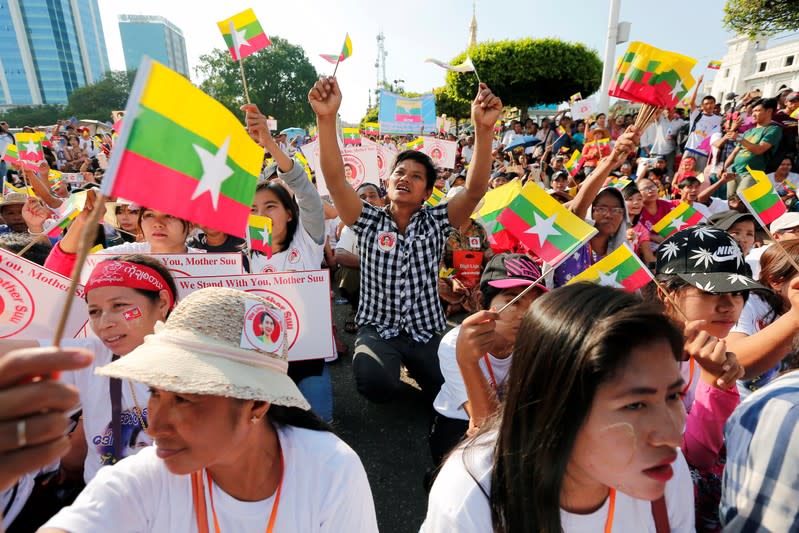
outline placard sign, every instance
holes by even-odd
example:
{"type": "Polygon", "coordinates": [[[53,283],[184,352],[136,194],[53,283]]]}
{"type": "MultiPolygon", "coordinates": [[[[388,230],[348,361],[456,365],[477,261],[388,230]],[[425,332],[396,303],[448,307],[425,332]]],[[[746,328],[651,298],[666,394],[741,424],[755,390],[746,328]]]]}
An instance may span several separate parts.
{"type": "MultiPolygon", "coordinates": [[[[183,254],[145,254],[161,261],[175,277],[236,275],[245,273],[241,253],[205,253],[183,254]]],[[[85,284],[96,264],[111,257],[125,254],[111,254],[99,252],[88,256],[81,274],[81,282],[85,284]]]]}
{"type": "MultiPolygon", "coordinates": [[[[20,339],[31,340],[52,338],[71,280],[4,249],[0,249],[0,339],[20,339]]],[[[83,301],[84,295],[83,285],[79,285],[74,295],[70,314],[65,327],[65,338],[85,337],[85,327],[88,321],[87,304],[83,301]]]]}
{"type": "Polygon", "coordinates": [[[332,333],[332,312],[330,296],[329,270],[313,270],[225,276],[175,277],[180,300],[196,290],[208,287],[225,287],[254,293],[266,299],[284,312],[290,361],[295,361],[333,357],[336,353],[332,333]]]}

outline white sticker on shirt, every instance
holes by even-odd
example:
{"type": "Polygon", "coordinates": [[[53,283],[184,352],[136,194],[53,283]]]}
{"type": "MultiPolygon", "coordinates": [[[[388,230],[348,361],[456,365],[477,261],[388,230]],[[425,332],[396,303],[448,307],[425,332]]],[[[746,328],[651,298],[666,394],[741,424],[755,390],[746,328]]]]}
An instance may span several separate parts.
{"type": "Polygon", "coordinates": [[[470,248],[475,249],[479,249],[480,247],[480,238],[478,237],[469,237],[469,244],[470,248]]]}
{"type": "Polygon", "coordinates": [[[395,232],[380,232],[377,237],[377,245],[380,250],[384,252],[388,252],[395,248],[396,244],[397,237],[395,232]]]}

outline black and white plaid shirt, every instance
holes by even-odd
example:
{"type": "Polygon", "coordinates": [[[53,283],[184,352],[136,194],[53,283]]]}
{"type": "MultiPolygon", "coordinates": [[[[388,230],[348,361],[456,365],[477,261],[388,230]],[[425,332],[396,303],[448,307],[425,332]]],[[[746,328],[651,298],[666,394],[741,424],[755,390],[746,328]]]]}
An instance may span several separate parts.
{"type": "Polygon", "coordinates": [[[360,286],[360,301],[356,321],[360,325],[374,325],[383,339],[390,339],[406,331],[416,342],[428,342],[436,333],[445,330],[446,323],[438,292],[438,271],[444,244],[450,228],[446,202],[432,207],[424,207],[412,215],[404,235],[400,234],[387,208],[379,209],[364,202],[361,215],[352,228],[357,237],[361,265],[360,286]]]}

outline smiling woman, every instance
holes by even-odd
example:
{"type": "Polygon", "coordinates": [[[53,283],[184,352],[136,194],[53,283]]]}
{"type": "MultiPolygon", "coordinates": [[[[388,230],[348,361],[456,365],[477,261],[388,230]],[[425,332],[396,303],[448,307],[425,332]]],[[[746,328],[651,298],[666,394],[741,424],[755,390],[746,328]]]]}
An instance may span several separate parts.
{"type": "Polygon", "coordinates": [[[522,320],[508,379],[507,394],[501,417],[455,451],[445,463],[431,491],[424,532],[500,532],[653,531],[665,520],[666,529],[657,531],[694,532],[691,479],[680,451],[685,413],[681,400],[684,383],[677,364],[682,355],[682,335],[657,308],[640,302],[635,296],[608,288],[579,282],[538,297],[522,320]]]}

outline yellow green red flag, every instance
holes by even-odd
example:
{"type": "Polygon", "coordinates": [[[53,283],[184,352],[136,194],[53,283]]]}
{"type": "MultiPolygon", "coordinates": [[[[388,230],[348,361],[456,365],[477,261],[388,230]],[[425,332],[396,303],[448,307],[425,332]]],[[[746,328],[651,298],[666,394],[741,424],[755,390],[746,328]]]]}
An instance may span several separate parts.
{"type": "Polygon", "coordinates": [[[499,216],[498,220],[507,230],[536,255],[554,267],[559,264],[587,241],[597,234],[598,230],[575,215],[533,182],[528,182],[522,189],[520,193],[499,216]]]}
{"type": "Polygon", "coordinates": [[[252,140],[238,119],[221,104],[194,86],[189,80],[159,63],[146,58],[140,67],[126,109],[125,119],[102,184],[104,195],[119,197],[228,234],[243,237],[264,155],[263,149],[252,140]]]}
{"type": "Polygon", "coordinates": [[[622,289],[629,292],[637,291],[654,279],[652,274],[640,259],[625,242],[623,245],[587,269],[570,280],[567,284],[576,283],[582,281],[587,281],[610,287],[622,289]]]}
{"type": "Polygon", "coordinates": [[[755,180],[755,184],[737,193],[740,198],[762,226],[766,227],[777,218],[786,212],[786,206],[775,190],[771,181],[763,171],[758,170],[754,170],[747,166],[747,170],[755,180]]]}
{"type": "Polygon", "coordinates": [[[272,251],[272,223],[271,218],[252,214],[248,216],[247,231],[248,250],[252,251],[257,251],[262,253],[271,259],[272,251]]]}
{"type": "Polygon", "coordinates": [[[430,196],[425,202],[425,205],[429,207],[433,207],[439,204],[445,197],[445,193],[436,187],[433,187],[433,190],[430,196]]]}
{"type": "Polygon", "coordinates": [[[352,55],[352,43],[348,33],[345,36],[344,43],[340,54],[320,54],[321,57],[326,60],[332,64],[337,64],[337,63],[346,59],[352,55]]]}
{"type": "Polygon", "coordinates": [[[222,34],[230,53],[234,60],[240,60],[266,47],[270,46],[271,42],[256,17],[254,12],[251,8],[222,21],[218,22],[218,26],[222,34]]]}
{"type": "Polygon", "coordinates": [[[652,227],[652,231],[665,238],[687,227],[691,227],[701,222],[704,217],[701,213],[685,202],[681,202],[652,227]]]}

